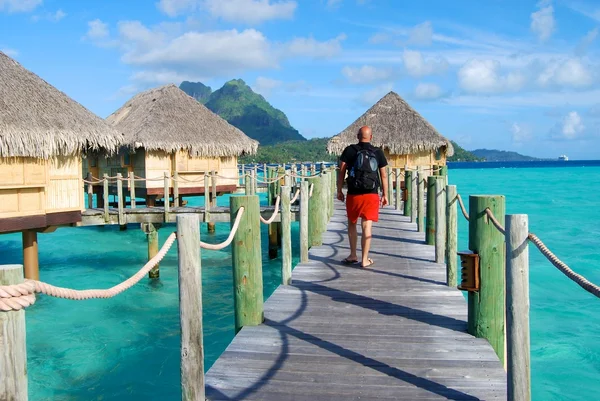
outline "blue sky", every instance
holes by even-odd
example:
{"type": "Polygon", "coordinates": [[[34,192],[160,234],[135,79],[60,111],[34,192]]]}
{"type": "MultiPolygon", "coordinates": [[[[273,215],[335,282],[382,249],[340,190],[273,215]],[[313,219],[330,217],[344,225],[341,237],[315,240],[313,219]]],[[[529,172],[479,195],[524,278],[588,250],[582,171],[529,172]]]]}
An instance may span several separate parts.
{"type": "Polygon", "coordinates": [[[136,92],[168,83],[178,84],[183,80],[200,81],[216,89],[229,79],[241,78],[287,114],[293,126],[307,137],[331,136],[341,131],[388,91],[395,90],[442,133],[468,149],[484,147],[511,150],[542,157],[555,157],[564,153],[575,159],[600,159],[600,2],[569,0],[516,1],[502,0],[473,1],[335,0],[168,0],[90,1],[68,0],[0,0],[0,49],[97,114],[105,118],[136,92]]]}

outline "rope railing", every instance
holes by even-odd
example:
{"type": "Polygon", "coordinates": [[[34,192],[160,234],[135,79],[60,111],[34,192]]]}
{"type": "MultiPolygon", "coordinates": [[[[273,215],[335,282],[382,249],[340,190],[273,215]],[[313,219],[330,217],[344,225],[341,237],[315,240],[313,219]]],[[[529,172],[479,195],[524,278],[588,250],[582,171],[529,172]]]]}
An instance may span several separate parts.
{"type": "Polygon", "coordinates": [[[220,250],[230,245],[239,227],[241,219],[244,213],[245,209],[244,207],[240,207],[237,214],[234,224],[227,239],[223,242],[219,244],[211,244],[200,241],[200,246],[202,249],[215,250],[220,250]]]}
{"type": "Polygon", "coordinates": [[[311,198],[313,194],[314,184],[315,183],[312,183],[309,190],[309,198],[311,198]]]}
{"type": "Polygon", "coordinates": [[[299,197],[300,193],[300,189],[297,189],[294,196],[290,201],[291,204],[295,203],[299,197]]]}
{"type": "Polygon", "coordinates": [[[275,219],[278,214],[279,210],[280,198],[280,196],[277,196],[274,207],[275,207],[274,211],[271,217],[267,220],[260,216],[260,221],[265,224],[271,224],[275,219]]]}
{"type": "Polygon", "coordinates": [[[119,284],[108,289],[100,289],[78,290],[54,286],[40,281],[32,280],[27,280],[21,284],[5,286],[0,286],[0,311],[16,311],[21,310],[35,303],[36,299],[35,294],[40,293],[63,299],[80,300],[95,299],[99,298],[104,299],[111,298],[127,290],[136,284],[152,270],[162,260],[173,244],[176,239],[176,233],[172,233],[167,239],[158,253],[152,258],[135,274],[128,279],[119,284]]]}
{"type": "Polygon", "coordinates": [[[457,194],[456,197],[460,206],[462,213],[466,220],[469,221],[469,214],[466,209],[461,196],[460,194],[457,194]]]}

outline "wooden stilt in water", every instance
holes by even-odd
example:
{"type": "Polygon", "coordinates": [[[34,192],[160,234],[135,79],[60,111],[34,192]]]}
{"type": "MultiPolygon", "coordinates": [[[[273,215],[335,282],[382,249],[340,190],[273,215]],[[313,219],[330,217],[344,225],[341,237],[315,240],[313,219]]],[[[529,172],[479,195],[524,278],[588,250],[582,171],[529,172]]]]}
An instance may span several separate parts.
{"type": "Polygon", "coordinates": [[[25,279],[39,280],[39,255],[38,248],[37,231],[26,230],[22,232],[23,252],[24,273],[25,279]]]}
{"type": "MultiPolygon", "coordinates": [[[[0,371],[2,377],[0,381],[0,400],[15,401],[28,401],[27,374],[26,331],[25,313],[24,309],[19,311],[0,312],[0,341],[2,352],[0,355],[0,371]]],[[[23,266],[19,265],[0,265],[0,286],[21,284],[24,282],[23,271],[23,266]]]]}
{"type": "Polygon", "coordinates": [[[456,185],[448,185],[446,188],[447,206],[447,210],[446,214],[447,218],[447,223],[446,227],[447,233],[446,259],[447,275],[447,285],[454,288],[457,284],[457,271],[458,267],[457,254],[457,208],[458,204],[457,195],[457,190],[456,185]]]}
{"type": "Polygon", "coordinates": [[[236,232],[232,244],[232,263],[234,294],[235,328],[236,334],[244,326],[252,326],[261,324],[264,320],[263,309],[263,296],[262,263],[260,237],[260,210],[258,196],[231,196],[230,201],[231,225],[233,225],[240,208],[244,207],[245,211],[241,219],[239,228],[236,232]]]}
{"type": "MultiPolygon", "coordinates": [[[[148,248],[148,260],[152,259],[158,253],[159,249],[159,242],[158,229],[160,226],[149,223],[142,223],[142,227],[147,236],[148,248]]],[[[158,279],[160,276],[159,265],[157,264],[149,273],[149,279],[158,279]]]]}
{"type": "Polygon", "coordinates": [[[505,283],[505,236],[497,230],[487,216],[485,210],[489,207],[496,219],[502,223],[505,219],[505,197],[498,195],[488,196],[469,196],[469,249],[479,255],[480,277],[480,292],[468,292],[468,332],[477,337],[486,338],[495,350],[501,362],[504,363],[504,325],[505,283]]]}
{"type": "Polygon", "coordinates": [[[300,253],[300,262],[307,262],[309,254],[308,231],[308,227],[309,199],[309,184],[306,180],[302,180],[300,184],[300,253]]]}
{"type": "Polygon", "coordinates": [[[199,219],[197,215],[177,215],[178,266],[180,322],[181,332],[180,340],[182,401],[188,401],[205,400],[204,368],[202,290],[200,245],[199,219]]]}
{"type": "Polygon", "coordinates": [[[435,190],[436,180],[436,176],[429,176],[427,179],[427,183],[426,224],[426,244],[431,245],[435,245],[435,229],[436,197],[435,190]]]}

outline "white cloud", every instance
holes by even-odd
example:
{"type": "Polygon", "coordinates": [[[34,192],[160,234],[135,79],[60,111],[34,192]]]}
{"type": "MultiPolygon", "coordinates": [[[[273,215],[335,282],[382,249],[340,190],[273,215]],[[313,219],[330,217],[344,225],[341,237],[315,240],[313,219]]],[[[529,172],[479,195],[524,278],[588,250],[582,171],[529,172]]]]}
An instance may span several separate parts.
{"type": "Polygon", "coordinates": [[[110,33],[109,32],[108,25],[99,19],[88,22],[88,31],[85,37],[91,40],[95,40],[104,39],[108,38],[110,33]]]}
{"type": "Polygon", "coordinates": [[[590,31],[583,37],[578,45],[575,50],[575,55],[582,56],[586,54],[589,46],[591,46],[598,36],[599,32],[599,28],[597,27],[590,31]]]}
{"type": "Polygon", "coordinates": [[[347,80],[352,83],[357,84],[366,84],[388,80],[393,75],[393,71],[390,69],[373,67],[373,66],[366,65],[359,68],[356,68],[347,66],[342,69],[342,73],[347,80]]]}
{"type": "Polygon", "coordinates": [[[55,23],[60,21],[68,15],[60,9],[53,13],[48,13],[41,15],[34,15],[32,18],[33,21],[36,22],[43,20],[44,20],[55,23]]]}
{"type": "Polygon", "coordinates": [[[448,67],[448,62],[442,58],[425,58],[421,53],[417,51],[405,50],[402,57],[403,58],[404,66],[408,74],[414,77],[420,77],[442,73],[446,71],[448,67]]]}
{"type": "Polygon", "coordinates": [[[158,9],[167,15],[171,17],[175,17],[183,13],[196,11],[199,7],[201,3],[201,0],[160,0],[157,4],[158,9]]]}
{"type": "Polygon", "coordinates": [[[532,139],[532,132],[529,126],[515,122],[511,124],[510,130],[512,135],[512,139],[514,143],[520,143],[528,141],[532,139]]]}
{"type": "Polygon", "coordinates": [[[292,19],[298,4],[294,1],[283,1],[259,0],[205,0],[205,6],[213,17],[221,18],[226,21],[250,24],[259,24],[269,20],[284,19],[292,19]]]}
{"type": "Polygon", "coordinates": [[[499,61],[491,60],[484,60],[474,59],[467,62],[458,72],[458,78],[460,87],[467,92],[471,93],[488,94],[516,91],[520,90],[526,84],[526,78],[521,72],[511,72],[506,74],[502,74],[499,61]]]}
{"type": "Polygon", "coordinates": [[[542,41],[548,40],[554,31],[555,27],[554,10],[551,1],[541,1],[538,4],[539,10],[531,14],[531,23],[530,27],[532,32],[537,35],[538,39],[542,41]]]}
{"type": "Polygon", "coordinates": [[[545,88],[556,86],[563,87],[583,88],[591,85],[594,81],[592,72],[590,67],[586,65],[579,59],[572,58],[555,61],[547,64],[545,68],[541,72],[537,78],[536,82],[540,87],[545,88]]]}
{"type": "Polygon", "coordinates": [[[576,111],[572,111],[567,114],[560,123],[557,124],[551,133],[551,137],[555,139],[565,139],[569,140],[578,139],[585,130],[585,126],[580,115],[576,111]]]}
{"type": "Polygon", "coordinates": [[[43,0],[0,0],[0,12],[5,11],[9,13],[30,12],[37,8],[38,6],[42,4],[43,0]]]}
{"type": "Polygon", "coordinates": [[[433,28],[430,20],[416,26],[410,30],[409,35],[408,44],[420,46],[427,46],[431,45],[433,38],[433,28]]]}
{"type": "Polygon", "coordinates": [[[295,38],[291,41],[285,44],[284,45],[282,51],[284,56],[291,57],[295,57],[299,56],[303,57],[320,58],[330,58],[340,53],[342,49],[341,44],[346,38],[346,34],[340,34],[335,38],[322,42],[318,41],[312,37],[304,38],[295,38]]]}
{"type": "Polygon", "coordinates": [[[368,42],[371,44],[379,44],[386,43],[390,41],[391,41],[391,37],[389,34],[383,33],[376,33],[369,38],[368,42]]]}
{"type": "Polygon", "coordinates": [[[444,95],[443,91],[441,87],[435,84],[431,83],[419,83],[415,89],[414,94],[417,99],[424,100],[433,100],[438,99],[444,95]]]}
{"type": "Polygon", "coordinates": [[[268,96],[274,89],[279,88],[283,86],[283,81],[277,80],[272,79],[264,77],[258,77],[255,82],[252,88],[255,92],[262,94],[264,96],[268,96]]]}
{"type": "Polygon", "coordinates": [[[575,1],[569,1],[565,4],[573,10],[583,15],[596,21],[600,22],[600,8],[594,8],[591,4],[587,4],[583,2],[575,1]]]}
{"type": "Polygon", "coordinates": [[[393,83],[386,83],[375,87],[372,89],[362,93],[358,99],[359,103],[363,105],[371,106],[379,100],[393,89],[393,83]]]}
{"type": "Polygon", "coordinates": [[[16,58],[19,56],[19,52],[17,50],[9,48],[0,48],[0,51],[4,53],[8,56],[12,58],[16,58]]]}

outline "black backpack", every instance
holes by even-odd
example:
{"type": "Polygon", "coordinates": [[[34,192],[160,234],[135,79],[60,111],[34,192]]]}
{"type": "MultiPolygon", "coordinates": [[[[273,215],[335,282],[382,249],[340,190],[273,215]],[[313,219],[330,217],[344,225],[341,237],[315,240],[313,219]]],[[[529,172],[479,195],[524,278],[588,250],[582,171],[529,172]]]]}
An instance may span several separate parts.
{"type": "Polygon", "coordinates": [[[378,163],[376,153],[376,148],[371,147],[361,148],[356,146],[357,153],[353,164],[349,172],[348,179],[348,185],[355,190],[368,192],[374,190],[379,186],[378,163]]]}

